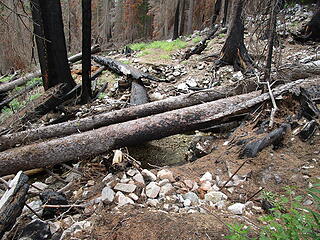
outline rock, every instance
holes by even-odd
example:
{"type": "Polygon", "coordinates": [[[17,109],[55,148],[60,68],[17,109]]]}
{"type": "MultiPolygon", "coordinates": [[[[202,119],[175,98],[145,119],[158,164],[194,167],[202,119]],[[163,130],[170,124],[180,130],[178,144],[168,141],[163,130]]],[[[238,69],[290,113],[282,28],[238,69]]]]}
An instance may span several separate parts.
{"type": "Polygon", "coordinates": [[[177,87],[178,90],[184,91],[188,90],[189,87],[188,86],[186,83],[180,83],[177,87]]]}
{"type": "Polygon", "coordinates": [[[148,199],[147,202],[148,205],[154,207],[156,207],[159,203],[160,202],[156,199],[148,199]]]}
{"type": "Polygon", "coordinates": [[[144,169],[141,173],[144,177],[146,180],[152,181],[156,181],[157,179],[156,175],[154,174],[150,171],[146,169],[144,169]]]}
{"type": "Polygon", "coordinates": [[[134,204],[134,202],[131,198],[127,197],[121,192],[117,192],[116,194],[116,198],[118,203],[118,207],[121,207],[128,204],[134,204]]]}
{"type": "Polygon", "coordinates": [[[114,199],[115,195],[115,193],[111,188],[107,187],[106,187],[104,188],[103,188],[101,196],[101,200],[106,203],[112,203],[114,199]]]}
{"type": "Polygon", "coordinates": [[[94,186],[95,185],[95,181],[93,180],[89,180],[86,185],[86,186],[91,187],[89,186],[94,186]]]}
{"type": "Polygon", "coordinates": [[[229,211],[233,213],[234,214],[238,215],[242,215],[245,209],[245,204],[240,203],[236,203],[232,205],[227,208],[228,210],[229,211]]]}
{"type": "Polygon", "coordinates": [[[128,196],[135,201],[136,201],[140,198],[134,193],[130,193],[128,196]]]}
{"type": "Polygon", "coordinates": [[[105,177],[104,178],[102,181],[103,182],[108,182],[112,179],[113,175],[114,174],[110,173],[105,177]]]}
{"type": "Polygon", "coordinates": [[[70,227],[64,231],[60,239],[65,239],[69,236],[78,232],[81,232],[83,230],[89,231],[92,225],[91,222],[84,220],[85,221],[76,222],[70,227]]]}
{"type": "Polygon", "coordinates": [[[212,181],[213,177],[212,179],[212,174],[210,172],[206,172],[200,179],[201,182],[210,181],[212,181]]]}
{"type": "Polygon", "coordinates": [[[212,191],[205,194],[204,198],[206,201],[210,201],[214,203],[216,203],[223,200],[227,200],[227,196],[223,193],[218,191],[212,191]]]}
{"type": "Polygon", "coordinates": [[[187,188],[192,189],[193,187],[195,182],[191,180],[185,180],[183,181],[187,188]]]}
{"type": "Polygon", "coordinates": [[[205,190],[203,191],[207,191],[211,189],[212,187],[211,183],[207,181],[206,182],[202,182],[201,187],[200,185],[200,189],[205,190]]]}
{"type": "Polygon", "coordinates": [[[200,66],[199,64],[197,68],[198,70],[202,70],[206,67],[202,64],[200,66]]]}
{"type": "Polygon", "coordinates": [[[161,187],[159,195],[162,197],[170,194],[174,191],[174,188],[171,183],[168,183],[166,184],[161,187]]]}
{"type": "MultiPolygon", "coordinates": [[[[57,192],[50,190],[46,190],[40,194],[40,200],[41,200],[43,204],[52,205],[67,205],[68,203],[68,201],[66,197],[63,193],[57,192]]],[[[65,206],[60,208],[44,208],[42,216],[45,219],[49,219],[59,215],[66,210],[65,206]]]]}
{"type": "Polygon", "coordinates": [[[167,179],[162,179],[164,180],[159,181],[159,183],[158,183],[160,187],[164,186],[166,184],[171,182],[167,179]]]}
{"type": "Polygon", "coordinates": [[[37,182],[33,183],[28,192],[32,194],[38,194],[47,188],[48,188],[48,185],[44,183],[40,182],[37,182]]]}
{"type": "Polygon", "coordinates": [[[150,99],[154,101],[162,100],[166,97],[165,96],[158,92],[155,92],[150,95],[150,99]]]}
{"type": "Polygon", "coordinates": [[[185,199],[183,202],[184,207],[190,207],[191,205],[191,200],[189,199],[185,199]]]}
{"type": "Polygon", "coordinates": [[[67,182],[72,182],[77,180],[81,178],[81,175],[77,173],[73,172],[72,172],[68,174],[65,180],[67,182]]]}
{"type": "Polygon", "coordinates": [[[134,169],[131,169],[127,171],[127,175],[131,177],[132,177],[138,173],[138,170],[134,169]]]}
{"type": "Polygon", "coordinates": [[[225,208],[226,204],[226,201],[224,200],[217,202],[215,205],[216,208],[220,210],[224,208],[225,208]]]}
{"type": "Polygon", "coordinates": [[[240,81],[244,79],[244,77],[241,71],[237,71],[239,72],[234,73],[232,77],[235,81],[240,81]]]}
{"type": "Polygon", "coordinates": [[[309,206],[313,204],[313,201],[309,199],[307,199],[307,200],[303,202],[303,206],[309,206]]]}
{"type": "Polygon", "coordinates": [[[194,79],[190,79],[186,81],[186,84],[190,87],[197,87],[198,84],[197,83],[194,79]]]}
{"type": "Polygon", "coordinates": [[[131,193],[135,191],[136,187],[137,186],[133,184],[119,183],[114,187],[114,191],[115,190],[127,193],[131,193]]]}
{"type": "Polygon", "coordinates": [[[181,75],[181,72],[177,71],[174,71],[173,74],[174,77],[177,77],[181,75]]]}
{"type": "Polygon", "coordinates": [[[199,202],[199,197],[193,192],[189,192],[183,195],[184,200],[185,199],[189,199],[191,201],[192,205],[197,205],[199,202]]]}
{"type": "Polygon", "coordinates": [[[150,182],[146,187],[146,193],[147,197],[152,198],[156,198],[158,195],[161,189],[157,184],[156,182],[150,182]]]}
{"type": "MultiPolygon", "coordinates": [[[[33,201],[29,203],[26,204],[34,211],[38,214],[41,215],[42,213],[42,201],[40,200],[37,200],[33,201]]],[[[31,213],[30,209],[25,206],[23,209],[23,212],[28,212],[30,211],[31,213]]]]}
{"type": "Polygon", "coordinates": [[[138,173],[133,177],[133,180],[137,182],[138,183],[145,185],[145,182],[143,177],[142,174],[138,173]]]}
{"type": "Polygon", "coordinates": [[[51,239],[52,235],[50,229],[50,225],[45,222],[38,219],[37,219],[35,220],[34,220],[25,226],[21,233],[19,237],[20,240],[47,240],[51,239]]]}
{"type": "Polygon", "coordinates": [[[163,169],[159,171],[157,175],[158,178],[162,180],[164,179],[168,179],[171,182],[175,182],[175,180],[172,172],[168,170],[164,169],[163,169]]]}

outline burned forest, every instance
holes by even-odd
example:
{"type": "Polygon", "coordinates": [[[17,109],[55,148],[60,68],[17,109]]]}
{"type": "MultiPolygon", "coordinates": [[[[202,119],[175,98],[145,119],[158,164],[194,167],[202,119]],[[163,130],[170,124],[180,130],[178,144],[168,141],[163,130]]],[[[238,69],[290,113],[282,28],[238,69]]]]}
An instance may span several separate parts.
{"type": "Polygon", "coordinates": [[[211,239],[316,240],[320,238],[320,0],[55,0],[0,0],[0,223],[0,239],[19,240],[109,239],[114,240],[206,240],[211,239]]]}

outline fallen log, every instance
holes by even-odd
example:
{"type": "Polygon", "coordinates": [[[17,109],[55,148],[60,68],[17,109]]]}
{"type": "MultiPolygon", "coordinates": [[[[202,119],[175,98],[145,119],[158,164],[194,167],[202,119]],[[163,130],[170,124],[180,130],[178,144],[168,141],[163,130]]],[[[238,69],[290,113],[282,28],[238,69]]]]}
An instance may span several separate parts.
{"type": "MultiPolygon", "coordinates": [[[[24,131],[0,136],[0,151],[8,149],[18,144],[26,144],[42,139],[42,140],[55,137],[60,137],[99,128],[105,126],[126,121],[174,110],[220,99],[229,96],[241,94],[246,86],[239,85],[237,86],[231,85],[229,86],[217,87],[203,91],[183,95],[145,104],[139,106],[135,106],[116,111],[96,115],[81,119],[59,124],[24,131]]],[[[248,91],[254,90],[249,88],[248,91]]]]}
{"type": "Polygon", "coordinates": [[[29,186],[27,182],[28,181],[28,177],[20,171],[14,178],[10,184],[9,189],[5,192],[0,201],[0,240],[4,234],[12,228],[15,223],[17,217],[21,215],[23,207],[24,207],[26,199],[29,186]]]}
{"type": "MultiPolygon", "coordinates": [[[[269,93],[261,94],[258,92],[253,92],[202,104],[130,121],[112,125],[98,129],[65,137],[48,141],[7,150],[0,153],[0,176],[10,174],[22,170],[52,166],[59,163],[91,157],[99,155],[116,148],[138,144],[144,142],[161,138],[193,130],[205,128],[214,124],[220,124],[229,117],[250,111],[256,105],[270,99],[269,93]]],[[[299,86],[306,82],[315,81],[319,84],[319,79],[315,80],[300,80],[274,89],[273,95],[276,97],[288,92],[291,88],[299,86]]]]}
{"type": "Polygon", "coordinates": [[[135,80],[133,81],[132,82],[131,89],[130,104],[133,105],[139,105],[144,104],[149,102],[149,100],[146,88],[145,88],[143,83],[140,79],[140,81],[135,80]]]}
{"type": "MultiPolygon", "coordinates": [[[[3,93],[11,90],[14,89],[14,88],[25,84],[32,79],[41,77],[41,72],[40,70],[33,73],[28,74],[25,76],[17,79],[11,82],[8,82],[0,85],[0,93],[3,93]]],[[[75,55],[68,58],[68,60],[70,63],[74,63],[79,60],[81,60],[82,54],[83,53],[79,53],[75,55]]],[[[96,45],[92,47],[92,51],[93,51],[96,53],[100,51],[100,47],[97,45],[96,45]]]]}
{"type": "MultiPolygon", "coordinates": [[[[70,63],[74,63],[81,60],[82,58],[82,52],[79,53],[74,55],[68,58],[68,62],[70,63]]],[[[93,45],[91,48],[91,54],[95,54],[100,52],[101,50],[100,46],[96,44],[97,45],[93,45]]]]}
{"type": "Polygon", "coordinates": [[[94,55],[92,58],[95,62],[103,66],[105,66],[111,71],[122,76],[126,76],[133,79],[134,80],[140,80],[143,78],[148,79],[154,81],[160,81],[159,79],[151,75],[141,71],[140,70],[118,61],[113,59],[94,55]]]}

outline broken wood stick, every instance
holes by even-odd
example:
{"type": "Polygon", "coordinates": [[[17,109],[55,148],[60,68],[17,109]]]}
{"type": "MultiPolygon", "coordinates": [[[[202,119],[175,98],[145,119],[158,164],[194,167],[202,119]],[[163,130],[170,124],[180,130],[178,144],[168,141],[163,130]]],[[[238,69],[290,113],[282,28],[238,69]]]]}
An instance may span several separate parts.
{"type": "Polygon", "coordinates": [[[44,127],[24,131],[0,136],[0,151],[2,151],[13,147],[19,144],[27,144],[35,141],[41,139],[43,140],[55,137],[60,137],[90,130],[113,124],[127,121],[152,115],[174,110],[220,99],[229,96],[240,94],[243,92],[243,88],[248,86],[236,86],[231,85],[227,86],[223,86],[183,95],[141,105],[110,112],[88,117],[81,119],[44,127]]]}
{"type": "MultiPolygon", "coordinates": [[[[25,84],[32,79],[41,77],[41,72],[40,70],[33,73],[27,74],[26,76],[22,77],[10,82],[5,83],[0,85],[0,93],[3,93],[11,90],[14,89],[14,88],[25,84]]],[[[82,54],[83,53],[79,53],[77,54],[72,56],[68,58],[68,60],[70,63],[74,63],[79,60],[81,60],[82,54]]],[[[93,50],[95,54],[96,53],[100,51],[100,47],[97,45],[96,45],[92,47],[92,52],[93,50]]]]}
{"type": "Polygon", "coordinates": [[[139,81],[135,80],[133,81],[132,82],[131,89],[130,104],[134,106],[135,105],[139,105],[144,104],[149,102],[148,94],[146,89],[142,81],[140,79],[139,81]]]}
{"type": "Polygon", "coordinates": [[[21,215],[24,206],[27,198],[26,198],[29,187],[28,182],[28,177],[20,171],[17,174],[9,185],[9,189],[5,192],[0,201],[0,240],[4,234],[12,228],[16,221],[16,218],[21,215]]]}
{"type": "MultiPolygon", "coordinates": [[[[59,163],[93,157],[116,148],[133,145],[177,134],[199,129],[218,124],[235,115],[250,111],[256,105],[270,99],[269,93],[261,94],[258,91],[253,93],[245,94],[219,100],[155,115],[130,121],[112,125],[94,130],[48,141],[11,149],[0,152],[0,176],[13,173],[22,170],[52,166],[59,163]]],[[[298,87],[304,83],[316,81],[320,85],[320,79],[312,80],[301,80],[276,88],[273,93],[275,98],[287,92],[294,87],[298,87]]]]}
{"type": "Polygon", "coordinates": [[[143,78],[148,79],[154,81],[160,81],[159,79],[151,75],[133,67],[113,59],[94,55],[92,58],[95,62],[99,64],[108,68],[108,70],[120,75],[123,76],[123,75],[131,78],[134,80],[140,80],[143,78]]]}

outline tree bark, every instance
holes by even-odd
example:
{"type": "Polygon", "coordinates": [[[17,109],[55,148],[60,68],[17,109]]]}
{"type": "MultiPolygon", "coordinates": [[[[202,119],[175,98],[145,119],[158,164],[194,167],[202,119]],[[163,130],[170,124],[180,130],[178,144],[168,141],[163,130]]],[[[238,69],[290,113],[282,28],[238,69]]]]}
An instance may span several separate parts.
{"type": "Polygon", "coordinates": [[[179,36],[179,27],[180,11],[180,1],[182,0],[178,0],[178,1],[175,13],[174,20],[174,24],[173,35],[172,40],[176,40],[179,36]]]}
{"type": "Polygon", "coordinates": [[[244,26],[242,17],[242,13],[244,0],[235,0],[233,8],[232,19],[228,31],[228,35],[224,45],[221,52],[221,56],[217,63],[217,67],[230,64],[234,66],[235,70],[241,70],[245,71],[251,69],[252,61],[248,53],[244,43],[244,26]]]}
{"type": "Polygon", "coordinates": [[[131,91],[130,104],[133,105],[139,105],[144,104],[149,102],[149,100],[146,88],[145,88],[143,83],[140,79],[139,81],[133,80],[135,81],[132,81],[131,91]]]}
{"type": "Polygon", "coordinates": [[[123,75],[124,75],[135,80],[140,80],[144,78],[155,81],[160,81],[160,80],[153,76],[144,72],[140,71],[140,70],[118,61],[113,59],[99,56],[92,56],[92,59],[99,64],[105,66],[111,71],[122,76],[123,75]]]}
{"type": "Polygon", "coordinates": [[[188,34],[192,34],[193,32],[193,18],[194,4],[194,0],[189,0],[189,4],[188,19],[187,26],[188,24],[187,28],[188,30],[187,29],[188,34]]]}
{"type": "Polygon", "coordinates": [[[60,0],[54,1],[47,1],[31,0],[33,5],[33,16],[35,16],[34,30],[36,34],[36,38],[41,38],[36,41],[39,45],[38,52],[43,79],[43,85],[45,90],[46,90],[61,83],[66,83],[66,89],[71,89],[76,85],[72,78],[67,59],[67,52],[64,33],[62,15],[60,0]]]}
{"type": "Polygon", "coordinates": [[[211,23],[213,27],[216,22],[220,13],[222,4],[222,0],[216,0],[214,5],[214,9],[211,22],[211,23]]]}
{"type": "Polygon", "coordinates": [[[91,21],[92,17],[91,8],[91,0],[82,0],[82,54],[82,92],[81,97],[82,103],[88,103],[92,98],[92,89],[90,76],[91,74],[91,53],[90,49],[91,45],[91,21]]]}
{"type": "Polygon", "coordinates": [[[7,135],[0,136],[0,151],[13,147],[18,144],[28,144],[40,139],[47,139],[55,137],[60,137],[99,128],[113,124],[132,120],[152,115],[174,110],[220,99],[229,96],[231,96],[243,93],[243,89],[245,88],[249,91],[251,91],[257,87],[255,86],[250,87],[250,83],[246,83],[245,86],[238,85],[236,86],[233,85],[213,88],[205,91],[183,95],[141,105],[101,114],[81,119],[59,124],[28,130],[7,135]]]}
{"type": "Polygon", "coordinates": [[[19,172],[12,181],[9,186],[10,188],[5,192],[0,201],[0,238],[2,239],[3,235],[13,227],[17,219],[21,214],[27,198],[27,194],[29,187],[28,182],[28,178],[23,172],[19,172]]]}
{"type": "MultiPolygon", "coordinates": [[[[205,103],[200,105],[181,109],[131,121],[113,125],[90,131],[62,138],[16,148],[5,151],[0,153],[0,176],[13,173],[19,170],[25,170],[35,168],[47,167],[64,162],[96,156],[116,148],[133,145],[148,141],[157,139],[184,132],[208,127],[221,122],[231,116],[249,111],[258,104],[270,99],[269,93],[261,94],[257,92],[252,93],[219,100],[214,102],[205,103]]],[[[319,79],[315,80],[302,80],[285,85],[273,90],[274,97],[277,97],[296,86],[316,81],[319,84],[319,79]]]]}

